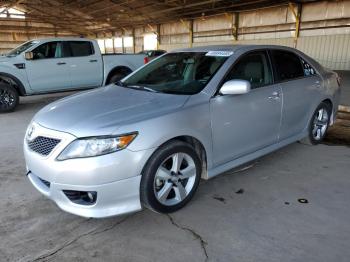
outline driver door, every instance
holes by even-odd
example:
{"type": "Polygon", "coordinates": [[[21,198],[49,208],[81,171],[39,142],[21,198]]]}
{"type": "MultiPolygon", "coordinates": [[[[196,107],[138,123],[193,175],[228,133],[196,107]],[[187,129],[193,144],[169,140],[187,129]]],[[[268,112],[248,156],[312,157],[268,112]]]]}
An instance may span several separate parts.
{"type": "Polygon", "coordinates": [[[65,57],[65,51],[63,48],[62,42],[56,41],[52,42],[48,42],[41,45],[32,50],[33,54],[33,60],[26,60],[26,71],[29,82],[32,90],[39,92],[43,92],[58,91],[71,88],[71,81],[68,57],[65,57]]]}
{"type": "Polygon", "coordinates": [[[218,95],[212,98],[210,102],[212,127],[214,164],[219,165],[230,161],[276,143],[278,139],[281,121],[281,114],[282,98],[281,87],[277,84],[273,84],[271,64],[266,51],[254,51],[240,57],[231,69],[225,78],[224,82],[235,79],[247,80],[251,83],[251,88],[250,92],[240,95],[218,95]]]}

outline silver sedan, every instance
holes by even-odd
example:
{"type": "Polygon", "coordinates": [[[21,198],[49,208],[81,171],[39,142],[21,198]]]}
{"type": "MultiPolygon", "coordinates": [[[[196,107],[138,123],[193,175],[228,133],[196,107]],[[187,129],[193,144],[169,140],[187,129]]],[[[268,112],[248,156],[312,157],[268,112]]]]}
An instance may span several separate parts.
{"type": "Polygon", "coordinates": [[[59,207],[68,212],[85,217],[105,217],[133,212],[145,207],[161,213],[173,212],[185,206],[193,196],[201,178],[207,179],[299,140],[312,144],[320,144],[328,128],[335,120],[340,91],[338,74],[324,68],[308,56],[292,48],[273,46],[210,46],[174,51],[159,57],[116,84],[77,94],[50,104],[37,113],[28,128],[24,141],[24,152],[27,169],[27,176],[36,189],[54,201],[59,207]]]}

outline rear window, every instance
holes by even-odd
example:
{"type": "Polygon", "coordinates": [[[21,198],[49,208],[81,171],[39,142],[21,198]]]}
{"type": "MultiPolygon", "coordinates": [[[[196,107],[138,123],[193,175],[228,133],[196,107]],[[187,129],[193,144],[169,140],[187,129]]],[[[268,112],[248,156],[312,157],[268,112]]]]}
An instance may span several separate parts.
{"type": "Polygon", "coordinates": [[[71,51],[71,54],[73,57],[86,56],[92,55],[94,52],[91,42],[87,41],[70,41],[69,43],[71,51]]]}
{"type": "Polygon", "coordinates": [[[317,74],[316,73],[315,69],[307,62],[303,59],[301,59],[301,60],[303,67],[305,76],[309,76],[317,74]]]}
{"type": "Polygon", "coordinates": [[[276,77],[278,81],[283,81],[290,80],[302,77],[304,76],[304,70],[302,66],[300,58],[298,56],[291,52],[279,50],[271,50],[271,52],[275,67],[276,71],[276,77]]]}

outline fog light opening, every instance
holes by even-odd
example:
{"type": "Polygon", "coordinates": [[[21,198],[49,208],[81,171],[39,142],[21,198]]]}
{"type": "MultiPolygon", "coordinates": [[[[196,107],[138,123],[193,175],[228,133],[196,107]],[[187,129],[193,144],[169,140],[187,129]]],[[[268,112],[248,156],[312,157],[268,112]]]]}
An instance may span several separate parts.
{"type": "Polygon", "coordinates": [[[93,203],[96,201],[96,192],[87,192],[87,196],[90,202],[93,203]]]}
{"type": "Polygon", "coordinates": [[[88,192],[82,191],[64,190],[63,191],[63,192],[69,200],[73,202],[74,203],[82,205],[92,205],[96,203],[97,196],[97,192],[93,191],[86,191],[88,192]]]}

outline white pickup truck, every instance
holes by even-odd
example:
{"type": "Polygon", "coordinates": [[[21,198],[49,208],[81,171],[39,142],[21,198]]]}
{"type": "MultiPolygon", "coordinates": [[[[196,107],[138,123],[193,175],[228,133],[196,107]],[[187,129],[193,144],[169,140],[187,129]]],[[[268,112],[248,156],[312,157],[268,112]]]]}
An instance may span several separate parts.
{"type": "Polygon", "coordinates": [[[19,96],[23,96],[80,89],[92,88],[115,82],[124,77],[144,64],[145,55],[135,54],[115,54],[101,55],[97,41],[83,38],[51,38],[29,41],[12,50],[4,56],[0,56],[0,113],[14,110],[19,102],[19,96]]]}

